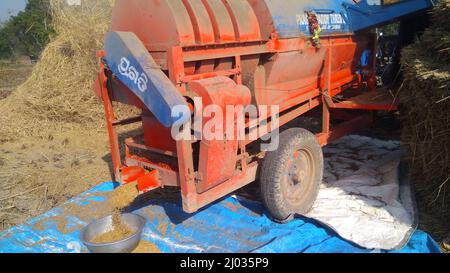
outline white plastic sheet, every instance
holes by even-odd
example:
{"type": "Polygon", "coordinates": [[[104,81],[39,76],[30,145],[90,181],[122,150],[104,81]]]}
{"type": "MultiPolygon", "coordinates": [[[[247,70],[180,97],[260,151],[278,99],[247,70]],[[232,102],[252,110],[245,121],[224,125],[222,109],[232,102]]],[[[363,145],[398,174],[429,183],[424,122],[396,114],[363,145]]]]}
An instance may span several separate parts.
{"type": "Polygon", "coordinates": [[[402,153],[400,143],[395,141],[385,141],[359,136],[347,136],[329,146],[324,148],[325,164],[325,178],[318,199],[313,209],[307,216],[323,223],[337,232],[340,236],[361,246],[370,249],[378,249],[389,250],[401,248],[408,242],[409,238],[416,228],[415,213],[411,191],[408,183],[400,183],[399,165],[401,161],[402,153]]]}

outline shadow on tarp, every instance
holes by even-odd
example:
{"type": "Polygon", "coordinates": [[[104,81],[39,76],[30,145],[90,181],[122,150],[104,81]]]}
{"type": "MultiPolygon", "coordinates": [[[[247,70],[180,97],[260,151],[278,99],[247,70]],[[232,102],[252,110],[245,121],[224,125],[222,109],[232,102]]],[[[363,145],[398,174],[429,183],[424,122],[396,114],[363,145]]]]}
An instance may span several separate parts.
{"type": "MultiPolygon", "coordinates": [[[[418,231],[413,235],[411,240],[405,248],[394,251],[366,250],[338,237],[334,232],[321,226],[315,221],[303,218],[296,219],[288,224],[278,224],[271,221],[265,214],[262,205],[257,202],[230,197],[217,202],[193,215],[183,213],[179,202],[159,200],[151,200],[145,205],[137,205],[134,212],[143,216],[148,220],[143,235],[143,239],[157,246],[164,253],[200,253],[204,252],[271,253],[401,253],[440,253],[440,249],[436,242],[426,233],[418,231]]],[[[72,253],[87,252],[87,249],[79,242],[80,228],[88,224],[75,217],[71,216],[67,217],[67,229],[75,228],[73,232],[64,234],[59,231],[56,223],[51,221],[51,217],[60,216],[65,211],[61,208],[56,208],[41,216],[33,219],[22,225],[0,233],[0,253],[72,253]],[[45,228],[41,230],[36,230],[34,225],[46,219],[45,228]]],[[[93,202],[105,202],[104,198],[91,196],[96,193],[112,191],[117,185],[110,182],[102,184],[68,202],[83,205],[93,202]]]]}

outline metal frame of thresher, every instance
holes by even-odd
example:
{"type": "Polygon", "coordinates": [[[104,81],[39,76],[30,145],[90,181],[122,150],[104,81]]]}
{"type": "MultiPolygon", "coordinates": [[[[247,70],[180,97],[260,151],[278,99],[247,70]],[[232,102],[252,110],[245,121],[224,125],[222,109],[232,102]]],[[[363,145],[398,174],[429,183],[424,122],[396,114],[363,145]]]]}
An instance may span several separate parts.
{"type": "MultiPolygon", "coordinates": [[[[246,146],[255,141],[245,140],[239,142],[240,153],[239,158],[240,166],[233,178],[203,193],[197,193],[196,182],[202,177],[194,170],[193,142],[182,140],[176,143],[176,153],[168,151],[161,151],[138,143],[133,139],[128,139],[125,144],[125,161],[127,166],[138,166],[152,169],[158,173],[158,180],[154,187],[179,186],[181,190],[184,210],[189,213],[196,212],[201,208],[255,181],[257,177],[258,161],[246,152],[246,146]],[[144,150],[174,158],[178,163],[178,170],[173,170],[132,154],[130,148],[144,150]]],[[[167,48],[166,66],[169,73],[169,77],[182,94],[186,94],[186,84],[193,80],[219,76],[233,76],[237,84],[242,84],[241,69],[240,65],[242,56],[249,55],[295,51],[302,50],[306,43],[303,38],[296,39],[272,39],[266,42],[247,42],[209,46],[175,47],[167,48]],[[185,63],[200,60],[216,59],[233,57],[235,61],[234,67],[229,70],[196,75],[185,75],[185,63]]],[[[370,100],[371,94],[364,99],[336,103],[332,98],[343,92],[343,85],[353,80],[345,79],[341,82],[331,82],[332,46],[339,41],[340,37],[323,38],[322,46],[327,49],[323,72],[324,86],[319,90],[312,90],[283,104],[279,114],[279,127],[284,125],[313,109],[323,106],[322,119],[322,132],[316,136],[323,147],[332,141],[363,128],[370,124],[373,119],[373,112],[369,112],[356,116],[335,110],[336,114],[342,117],[347,121],[332,128],[330,124],[332,109],[377,110],[396,110],[395,104],[389,100],[375,105],[370,100]]],[[[124,166],[121,160],[118,137],[115,127],[141,121],[139,117],[118,121],[114,113],[108,82],[108,71],[102,61],[104,53],[100,52],[99,56],[101,72],[99,77],[104,105],[116,180],[121,181],[121,171],[124,166]]],[[[271,122],[267,122],[267,132],[271,132],[276,129],[271,122]]],[[[341,35],[344,43],[349,43],[349,35],[341,35]]],[[[374,95],[378,94],[373,85],[369,87],[374,95]]],[[[264,117],[259,120],[269,120],[271,113],[264,117]]],[[[374,72],[375,58],[372,62],[374,72]]],[[[371,75],[373,83],[375,75],[371,75]]]]}

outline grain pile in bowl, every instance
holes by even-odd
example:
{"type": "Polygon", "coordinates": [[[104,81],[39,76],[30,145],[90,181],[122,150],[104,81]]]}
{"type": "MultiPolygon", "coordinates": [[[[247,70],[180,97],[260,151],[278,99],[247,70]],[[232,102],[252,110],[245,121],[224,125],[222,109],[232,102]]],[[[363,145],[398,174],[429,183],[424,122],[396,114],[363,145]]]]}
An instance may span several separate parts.
{"type": "Polygon", "coordinates": [[[112,220],[112,230],[109,231],[94,238],[90,243],[100,244],[116,242],[130,237],[135,234],[136,231],[131,229],[123,222],[122,217],[122,211],[130,205],[131,205],[136,198],[139,194],[137,183],[129,183],[117,188],[112,194],[108,202],[113,211],[112,220]]]}

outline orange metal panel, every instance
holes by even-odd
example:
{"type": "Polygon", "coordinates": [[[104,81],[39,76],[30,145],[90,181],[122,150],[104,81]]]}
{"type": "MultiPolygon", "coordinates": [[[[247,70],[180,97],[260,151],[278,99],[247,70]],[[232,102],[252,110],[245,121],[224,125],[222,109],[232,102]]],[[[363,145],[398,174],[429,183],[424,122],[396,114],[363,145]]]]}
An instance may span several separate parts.
{"type": "Polygon", "coordinates": [[[236,37],[238,41],[249,41],[260,40],[261,36],[259,24],[257,17],[250,5],[247,1],[223,0],[233,22],[236,37]]]}
{"type": "Polygon", "coordinates": [[[160,46],[172,46],[184,44],[195,44],[195,37],[192,25],[188,13],[180,0],[172,1],[174,0],[116,0],[115,6],[113,11],[111,31],[130,31],[135,33],[145,45],[160,46]]]}
{"type": "Polygon", "coordinates": [[[236,41],[236,39],[232,21],[229,14],[226,9],[224,4],[223,4],[222,0],[202,0],[203,3],[208,13],[212,23],[215,34],[216,42],[219,43],[236,41]]]}
{"type": "Polygon", "coordinates": [[[191,20],[193,26],[196,42],[202,44],[215,43],[215,37],[213,25],[211,21],[207,10],[204,5],[202,1],[194,0],[183,0],[183,4],[184,4],[191,20]]]}
{"type": "Polygon", "coordinates": [[[176,143],[173,139],[171,135],[171,128],[166,128],[149,112],[145,111],[142,116],[143,127],[145,144],[146,146],[165,151],[176,152],[176,143]]]}
{"type": "MultiPolygon", "coordinates": [[[[233,120],[229,124],[227,119],[223,120],[223,131],[216,131],[220,128],[214,128],[215,133],[222,133],[221,139],[211,139],[207,135],[200,143],[200,150],[199,159],[197,191],[202,193],[224,182],[232,177],[236,168],[238,159],[238,142],[236,137],[233,139],[227,139],[225,135],[227,128],[234,128],[236,132],[233,120]]],[[[242,85],[238,85],[230,79],[224,76],[191,82],[187,85],[189,90],[202,98],[204,106],[215,105],[219,107],[223,111],[222,116],[226,117],[226,109],[228,105],[241,105],[245,106],[250,104],[250,90],[242,85]]],[[[202,120],[205,126],[213,117],[202,120]]]]}

